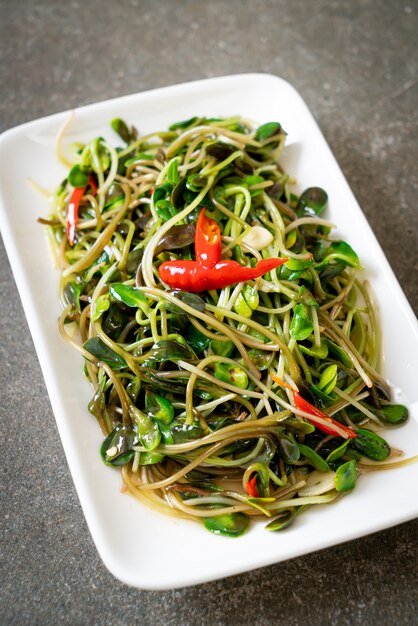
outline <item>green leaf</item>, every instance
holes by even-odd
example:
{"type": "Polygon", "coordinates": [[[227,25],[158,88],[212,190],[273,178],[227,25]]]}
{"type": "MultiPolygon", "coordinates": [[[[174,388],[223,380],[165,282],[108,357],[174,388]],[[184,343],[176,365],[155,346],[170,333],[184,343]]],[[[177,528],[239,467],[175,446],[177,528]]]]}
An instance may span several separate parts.
{"type": "Polygon", "coordinates": [[[169,220],[173,215],[174,213],[172,205],[170,201],[165,199],[162,199],[155,202],[155,209],[158,216],[165,222],[169,220]]]}
{"type": "Polygon", "coordinates": [[[246,389],[248,386],[248,378],[246,372],[242,368],[224,363],[215,363],[214,373],[215,377],[222,381],[243,389],[246,389]]]}
{"type": "Polygon", "coordinates": [[[365,456],[376,461],[382,461],[388,458],[390,451],[390,446],[384,439],[372,431],[365,429],[356,429],[357,437],[351,441],[351,445],[358,451],[365,456]]]}
{"type": "MultiPolygon", "coordinates": [[[[100,162],[101,169],[105,172],[107,171],[110,165],[110,156],[108,151],[103,143],[104,141],[102,137],[95,137],[90,143],[90,147],[91,153],[96,153],[98,158],[100,162]]],[[[96,173],[98,173],[98,169],[93,159],[91,162],[91,166],[96,173]]]]}
{"type": "Polygon", "coordinates": [[[329,353],[335,358],[343,363],[346,367],[351,368],[354,366],[348,354],[338,345],[332,341],[328,339],[323,339],[324,343],[327,345],[329,353]]]}
{"type": "Polygon", "coordinates": [[[210,341],[210,346],[213,353],[219,356],[227,357],[231,356],[235,349],[235,343],[230,340],[223,341],[214,339],[210,341]]]}
{"type": "Polygon", "coordinates": [[[100,319],[104,312],[108,310],[110,306],[109,295],[107,294],[103,294],[97,298],[94,305],[93,311],[91,315],[91,321],[95,322],[100,319]]]}
{"type": "Polygon", "coordinates": [[[145,407],[149,416],[168,425],[174,420],[174,409],[172,403],[164,397],[147,390],[145,397],[145,407]]]}
{"type": "MultiPolygon", "coordinates": [[[[313,260],[311,259],[293,259],[291,258],[284,264],[286,268],[292,271],[301,271],[308,268],[313,265],[313,260]]],[[[315,300],[315,305],[317,304],[315,300]]]]}
{"type": "Polygon", "coordinates": [[[338,447],[329,454],[326,459],[327,463],[336,461],[337,460],[341,458],[345,453],[347,449],[349,442],[350,441],[346,440],[338,447]]]}
{"type": "Polygon", "coordinates": [[[256,349],[251,349],[248,351],[248,355],[255,366],[259,371],[264,371],[269,368],[274,358],[274,352],[269,352],[256,349]]]}
{"type": "Polygon", "coordinates": [[[132,135],[127,125],[122,119],[118,118],[113,118],[111,121],[111,126],[114,131],[119,135],[126,144],[129,144],[132,140],[132,135]]]}
{"type": "Polygon", "coordinates": [[[292,337],[298,341],[300,341],[308,338],[313,331],[314,328],[312,320],[310,316],[308,308],[303,304],[297,304],[293,310],[293,315],[290,327],[290,333],[292,337]]]}
{"type": "Polygon", "coordinates": [[[328,349],[327,344],[322,339],[319,347],[312,343],[312,345],[308,347],[303,345],[304,344],[299,344],[299,349],[304,353],[312,357],[321,359],[325,359],[328,354],[328,349]]]}
{"type": "Polygon", "coordinates": [[[338,467],[335,474],[334,480],[334,484],[335,488],[338,492],[350,491],[355,488],[356,482],[356,460],[351,460],[338,467]]]}
{"type": "Polygon", "coordinates": [[[109,292],[111,297],[115,300],[123,303],[132,308],[140,308],[146,316],[149,311],[149,305],[146,296],[139,290],[133,286],[126,285],[122,283],[118,283],[110,286],[109,292]]]}
{"type": "Polygon", "coordinates": [[[136,403],[139,393],[141,389],[141,380],[137,377],[133,377],[129,382],[126,387],[126,390],[133,403],[136,403]]]}
{"type": "Polygon", "coordinates": [[[167,171],[167,180],[173,187],[177,184],[180,179],[178,168],[178,161],[177,159],[173,159],[167,171]]]}
{"type": "Polygon", "coordinates": [[[259,142],[263,142],[271,137],[276,134],[280,132],[281,128],[281,124],[277,122],[268,122],[258,127],[255,136],[255,140],[259,142]]]}
{"type": "Polygon", "coordinates": [[[170,194],[172,190],[172,186],[167,182],[155,188],[153,194],[153,200],[156,204],[159,200],[166,199],[168,193],[169,194],[170,194]]]}
{"type": "Polygon", "coordinates": [[[158,463],[162,461],[165,457],[166,456],[162,454],[157,452],[151,451],[149,452],[141,452],[139,458],[139,465],[143,466],[146,465],[150,465],[158,463]]]}
{"type": "Polygon", "coordinates": [[[207,183],[207,178],[199,174],[192,174],[187,177],[186,182],[186,188],[191,191],[198,193],[204,188],[207,183]]]}
{"type": "Polygon", "coordinates": [[[179,129],[182,130],[186,129],[190,127],[198,122],[199,118],[195,116],[185,120],[177,122],[174,123],[169,126],[169,130],[172,131],[179,129]]]}
{"type": "Polygon", "coordinates": [[[329,247],[327,252],[326,261],[328,261],[331,259],[337,259],[354,268],[359,269],[361,268],[359,259],[356,253],[350,245],[343,241],[338,242],[333,242],[329,247]]]}
{"type": "Polygon", "coordinates": [[[204,526],[210,531],[216,534],[232,537],[237,537],[243,535],[247,530],[249,526],[249,517],[243,513],[237,512],[239,513],[232,513],[228,515],[224,515],[202,518],[204,526]]]}
{"type": "Polygon", "coordinates": [[[235,301],[234,309],[238,314],[248,318],[252,316],[253,311],[257,308],[259,303],[259,299],[258,292],[256,288],[246,283],[241,291],[235,301]]]}
{"type": "Polygon", "coordinates": [[[308,306],[313,306],[317,308],[318,307],[318,303],[317,301],[311,292],[303,285],[300,288],[296,298],[298,302],[299,302],[308,306]]]}
{"type": "Polygon", "coordinates": [[[64,297],[67,303],[72,305],[77,312],[81,312],[80,297],[81,293],[82,295],[83,289],[83,285],[75,282],[76,281],[69,281],[65,284],[64,291],[64,297]]]}
{"type": "Polygon", "coordinates": [[[297,444],[301,455],[304,456],[315,469],[321,472],[325,472],[330,471],[327,462],[316,452],[311,448],[303,444],[297,444]]]}
{"type": "Polygon", "coordinates": [[[69,173],[68,178],[68,182],[75,188],[82,188],[87,186],[89,181],[89,172],[84,169],[78,164],[77,164],[72,167],[69,173]]]}
{"type": "MultiPolygon", "coordinates": [[[[251,187],[265,182],[265,180],[263,177],[256,175],[249,175],[245,177],[244,182],[247,187],[251,187]]],[[[256,197],[261,194],[262,194],[263,190],[264,189],[253,189],[255,190],[250,190],[250,193],[251,197],[256,197]]]]}
{"type": "Polygon", "coordinates": [[[289,508],[291,509],[286,509],[280,512],[279,516],[276,517],[270,522],[264,528],[271,531],[279,531],[283,530],[289,526],[293,522],[296,517],[297,513],[296,512],[296,508],[289,508]]]}
{"type": "Polygon", "coordinates": [[[279,439],[279,446],[281,455],[285,462],[290,464],[294,462],[299,460],[300,456],[300,451],[297,443],[296,443],[291,435],[287,436],[282,435],[279,439]]]}
{"type": "Polygon", "coordinates": [[[142,446],[148,451],[154,450],[159,444],[161,440],[161,433],[157,424],[154,420],[132,405],[131,404],[130,411],[131,417],[136,424],[138,437],[142,446]]]}
{"type": "Polygon", "coordinates": [[[83,347],[100,361],[106,363],[114,370],[119,370],[128,366],[124,358],[114,351],[109,347],[98,337],[93,337],[85,342],[83,347]]]}
{"type": "Polygon", "coordinates": [[[334,388],[337,382],[338,373],[338,369],[337,365],[333,364],[325,368],[321,375],[320,381],[317,384],[317,386],[324,394],[329,395],[334,388]]]}
{"type": "Polygon", "coordinates": [[[409,412],[406,406],[402,405],[394,404],[390,404],[386,405],[381,405],[380,409],[377,414],[382,420],[390,424],[395,425],[402,424],[407,421],[409,416],[409,412]]]}
{"type": "Polygon", "coordinates": [[[155,250],[154,256],[158,256],[163,251],[183,248],[193,243],[195,235],[195,224],[180,224],[172,226],[170,229],[160,240],[155,250]]]}

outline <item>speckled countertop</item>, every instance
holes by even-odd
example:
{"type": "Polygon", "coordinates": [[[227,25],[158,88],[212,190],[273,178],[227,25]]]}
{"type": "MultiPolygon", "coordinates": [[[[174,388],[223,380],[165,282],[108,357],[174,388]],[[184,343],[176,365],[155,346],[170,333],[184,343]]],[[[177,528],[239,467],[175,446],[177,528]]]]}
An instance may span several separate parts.
{"type": "MultiPolygon", "coordinates": [[[[158,86],[224,74],[260,71],[279,75],[293,83],[312,110],[384,250],[413,308],[418,309],[418,285],[416,268],[418,173],[417,125],[418,117],[417,4],[411,0],[291,1],[187,1],[93,0],[60,2],[52,0],[3,0],[0,5],[1,59],[0,130],[61,110],[158,86]]],[[[249,573],[189,589],[163,592],[143,592],[122,585],[108,573],[94,548],[68,470],[37,359],[4,249],[0,246],[0,273],[1,551],[0,624],[43,624],[99,625],[152,624],[283,624],[412,625],[418,612],[417,522],[412,522],[334,548],[249,573]]]]}

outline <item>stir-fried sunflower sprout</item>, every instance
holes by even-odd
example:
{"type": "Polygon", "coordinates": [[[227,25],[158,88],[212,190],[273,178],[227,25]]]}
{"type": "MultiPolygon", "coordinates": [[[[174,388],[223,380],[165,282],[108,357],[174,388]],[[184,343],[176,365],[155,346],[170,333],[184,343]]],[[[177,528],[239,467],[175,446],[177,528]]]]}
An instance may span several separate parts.
{"type": "MultiPolygon", "coordinates": [[[[381,344],[377,314],[368,285],[359,279],[360,261],[349,244],[332,235],[333,225],[326,218],[327,192],[315,186],[296,196],[293,181],[278,163],[287,135],[278,122],[255,127],[244,118],[214,119],[196,117],[173,125],[166,131],[141,136],[119,119],[112,120],[117,148],[101,137],[72,147],[73,167],[56,192],[53,212],[45,224],[61,274],[60,296],[63,310],[58,324],[62,335],[84,358],[84,370],[95,391],[88,409],[96,417],[105,437],[100,452],[105,464],[120,467],[126,488],[141,501],[161,512],[202,521],[210,531],[236,537],[244,532],[253,518],[268,520],[268,530],[282,530],[311,505],[333,502],[354,488],[358,475],[397,454],[376,432],[384,425],[398,425],[408,420],[407,408],[390,403],[390,389],[380,374],[381,344]]],[[[408,461],[381,464],[382,469],[408,461]]]]}

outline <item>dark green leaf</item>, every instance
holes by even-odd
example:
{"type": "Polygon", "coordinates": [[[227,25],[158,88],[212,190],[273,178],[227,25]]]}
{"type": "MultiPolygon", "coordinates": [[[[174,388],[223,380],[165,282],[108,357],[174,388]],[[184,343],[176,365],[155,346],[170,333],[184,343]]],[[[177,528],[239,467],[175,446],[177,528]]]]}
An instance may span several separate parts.
{"type": "Polygon", "coordinates": [[[153,194],[153,200],[156,204],[159,200],[166,199],[167,195],[167,194],[171,193],[172,187],[168,182],[165,183],[155,188],[153,194]]]}
{"type": "MultiPolygon", "coordinates": [[[[170,291],[169,293],[181,302],[194,309],[201,312],[205,311],[205,303],[203,299],[199,296],[197,294],[183,291],[170,291]]],[[[165,305],[166,309],[179,315],[188,315],[184,310],[172,303],[167,301],[165,305]]]]}
{"type": "Polygon", "coordinates": [[[166,339],[168,340],[160,340],[155,344],[150,352],[150,358],[151,358],[158,362],[185,360],[195,360],[197,357],[191,348],[177,341],[166,339]]]}
{"type": "Polygon", "coordinates": [[[390,446],[384,439],[372,431],[365,429],[356,429],[357,437],[351,441],[352,446],[363,455],[375,461],[382,461],[388,458],[390,451],[390,446]]]}
{"type": "Polygon", "coordinates": [[[73,306],[76,311],[79,312],[81,311],[80,302],[80,296],[83,291],[83,285],[79,284],[74,281],[69,281],[65,284],[64,291],[64,296],[67,303],[73,306]]]}
{"type": "Polygon", "coordinates": [[[101,362],[108,364],[113,370],[119,370],[127,367],[126,361],[109,347],[98,337],[93,337],[85,342],[84,348],[101,362]]]}
{"type": "Polygon", "coordinates": [[[136,274],[138,267],[142,260],[143,253],[143,249],[139,248],[133,250],[129,253],[125,269],[127,274],[130,275],[136,274]]]}
{"type": "Polygon", "coordinates": [[[183,177],[179,181],[173,189],[171,193],[171,203],[175,210],[179,210],[179,209],[183,208],[184,202],[183,194],[186,189],[187,178],[183,177]]]}
{"type": "Polygon", "coordinates": [[[202,354],[209,346],[210,340],[207,336],[202,333],[192,325],[188,325],[185,330],[185,334],[186,340],[189,346],[198,354],[202,354]]]}
{"type": "Polygon", "coordinates": [[[195,225],[190,223],[188,224],[181,224],[173,226],[169,230],[160,240],[155,250],[155,256],[158,256],[162,251],[179,249],[187,246],[193,244],[195,235],[195,225]]]}
{"type": "Polygon", "coordinates": [[[206,146],[206,154],[215,157],[218,161],[223,161],[233,154],[237,150],[235,146],[228,144],[220,142],[216,142],[206,146]]]}
{"type": "Polygon", "coordinates": [[[326,192],[322,188],[316,187],[312,187],[305,190],[301,195],[298,202],[296,213],[299,218],[304,215],[313,216],[319,215],[326,209],[328,202],[328,197],[326,192]]]}
{"type": "Polygon", "coordinates": [[[105,312],[102,324],[103,331],[113,340],[117,341],[130,319],[129,315],[126,309],[115,302],[111,303],[107,312],[105,312]]]}
{"type": "Polygon", "coordinates": [[[136,433],[132,428],[125,426],[118,426],[102,443],[100,450],[101,456],[106,465],[121,466],[129,462],[135,454],[131,448],[139,442],[136,433]]]}
{"type": "Polygon", "coordinates": [[[270,531],[279,531],[283,530],[289,526],[293,522],[296,517],[296,508],[291,508],[281,511],[279,515],[266,525],[265,528],[270,531]]]}
{"type": "Polygon", "coordinates": [[[279,437],[279,447],[281,455],[285,462],[290,464],[294,462],[299,460],[300,456],[300,452],[297,444],[294,439],[286,436],[279,437]]]}

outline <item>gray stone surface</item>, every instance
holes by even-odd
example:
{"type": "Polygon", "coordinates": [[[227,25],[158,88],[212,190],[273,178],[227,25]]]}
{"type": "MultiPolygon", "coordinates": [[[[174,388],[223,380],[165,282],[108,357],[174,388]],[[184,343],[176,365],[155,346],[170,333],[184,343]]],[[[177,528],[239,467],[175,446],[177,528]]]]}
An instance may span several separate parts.
{"type": "MultiPolygon", "coordinates": [[[[0,0],[1,81],[0,116],[1,130],[53,112],[124,94],[188,80],[238,72],[261,71],[281,75],[296,86],[312,110],[384,250],[411,304],[417,309],[416,249],[418,180],[417,121],[417,4],[413,0],[291,1],[187,1],[93,0],[60,2],[51,0],[0,0]]],[[[98,557],[87,528],[70,478],[37,359],[5,253],[0,247],[0,264],[1,562],[0,624],[110,624],[286,624],[409,625],[417,622],[417,522],[411,522],[350,543],[264,569],[190,589],[165,592],[143,592],[123,586],[108,573],[98,557]]]]}

